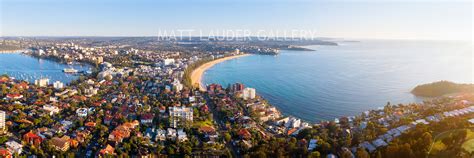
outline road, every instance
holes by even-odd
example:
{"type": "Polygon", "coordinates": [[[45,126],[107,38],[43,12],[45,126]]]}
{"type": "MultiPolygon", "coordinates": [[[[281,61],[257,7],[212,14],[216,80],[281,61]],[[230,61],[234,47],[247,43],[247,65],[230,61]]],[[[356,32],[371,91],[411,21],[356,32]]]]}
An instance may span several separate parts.
{"type": "MultiPolygon", "coordinates": [[[[210,110],[213,115],[213,119],[217,125],[217,129],[220,134],[220,136],[224,136],[224,134],[228,132],[226,129],[225,124],[225,120],[221,120],[220,118],[222,118],[216,108],[216,106],[212,100],[210,99],[208,95],[205,95],[205,98],[210,110]]],[[[228,141],[230,142],[226,142],[226,147],[229,149],[231,149],[232,155],[232,157],[236,158],[240,158],[241,156],[239,153],[237,148],[231,143],[233,141],[228,141]]]]}

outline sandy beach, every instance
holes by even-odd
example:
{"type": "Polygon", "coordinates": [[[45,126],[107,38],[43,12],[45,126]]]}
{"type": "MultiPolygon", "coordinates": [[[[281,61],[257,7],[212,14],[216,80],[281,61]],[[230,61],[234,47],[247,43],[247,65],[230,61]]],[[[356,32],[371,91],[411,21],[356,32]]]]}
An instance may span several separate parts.
{"type": "Polygon", "coordinates": [[[194,70],[191,74],[192,85],[200,84],[199,85],[200,89],[204,91],[206,90],[205,85],[203,85],[201,81],[203,75],[206,70],[212,67],[216,64],[224,61],[245,56],[247,56],[250,54],[241,54],[243,55],[238,55],[221,58],[208,62],[200,66],[194,70]]]}

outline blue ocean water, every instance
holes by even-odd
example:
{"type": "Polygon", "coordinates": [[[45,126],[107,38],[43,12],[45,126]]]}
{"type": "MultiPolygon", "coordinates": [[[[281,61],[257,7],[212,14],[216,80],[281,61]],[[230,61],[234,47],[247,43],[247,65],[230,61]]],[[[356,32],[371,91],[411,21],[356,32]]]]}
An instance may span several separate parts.
{"type": "Polygon", "coordinates": [[[72,68],[76,69],[80,71],[89,70],[90,67],[87,65],[72,65],[62,64],[54,61],[42,59],[35,58],[30,56],[18,53],[11,53],[1,54],[0,52],[0,74],[7,74],[17,79],[26,80],[30,82],[30,83],[34,83],[34,80],[44,77],[49,78],[51,84],[56,81],[60,81],[64,83],[70,83],[70,81],[75,80],[79,77],[73,74],[67,74],[63,72],[63,68],[72,68]]]}
{"type": "Polygon", "coordinates": [[[253,87],[257,89],[257,93],[261,95],[285,114],[298,117],[307,121],[316,122],[323,120],[332,120],[337,117],[356,115],[364,111],[384,106],[388,101],[393,104],[417,102],[423,100],[414,96],[409,92],[417,85],[442,80],[446,80],[463,83],[473,83],[473,58],[471,42],[436,41],[407,41],[385,40],[365,40],[358,42],[340,42],[338,46],[309,46],[318,51],[296,51],[282,50],[278,56],[258,55],[253,55],[227,61],[217,64],[206,71],[202,82],[206,84],[218,83],[224,86],[237,82],[243,83],[248,87],[253,87]]]}

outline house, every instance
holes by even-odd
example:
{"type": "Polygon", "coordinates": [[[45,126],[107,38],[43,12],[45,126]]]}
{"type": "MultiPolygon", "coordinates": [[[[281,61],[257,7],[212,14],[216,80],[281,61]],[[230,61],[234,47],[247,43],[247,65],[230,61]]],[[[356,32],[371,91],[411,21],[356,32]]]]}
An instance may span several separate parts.
{"type": "Polygon", "coordinates": [[[89,128],[93,128],[97,125],[96,124],[95,122],[89,122],[85,123],[85,126],[89,128]]]}
{"type": "Polygon", "coordinates": [[[23,95],[19,94],[7,94],[6,98],[10,100],[15,100],[23,98],[23,95]]]}
{"type": "Polygon", "coordinates": [[[104,156],[107,155],[115,155],[114,148],[108,144],[107,145],[103,150],[102,148],[99,152],[99,154],[104,156]]]}
{"type": "Polygon", "coordinates": [[[122,142],[123,139],[126,138],[130,137],[131,131],[131,130],[136,128],[139,124],[137,120],[132,121],[134,122],[128,122],[121,125],[115,128],[109,135],[108,140],[115,144],[122,142]]]}
{"type": "Polygon", "coordinates": [[[142,124],[152,124],[154,116],[153,114],[149,113],[145,114],[142,115],[140,120],[142,124]]]}
{"type": "Polygon", "coordinates": [[[248,130],[244,128],[245,129],[240,129],[238,133],[238,135],[239,135],[241,139],[250,139],[252,135],[251,134],[248,130]]]}
{"type": "Polygon", "coordinates": [[[123,139],[127,137],[126,134],[126,133],[119,131],[115,130],[111,132],[108,137],[108,140],[114,143],[115,144],[122,142],[123,139]]]}
{"type": "Polygon", "coordinates": [[[291,118],[285,123],[285,127],[290,128],[295,128],[300,127],[301,123],[301,120],[296,118],[291,118]]]}
{"type": "Polygon", "coordinates": [[[166,111],[166,107],[164,106],[160,106],[159,109],[160,114],[161,113],[165,113],[166,111]]]}
{"type": "Polygon", "coordinates": [[[76,114],[80,117],[86,117],[88,113],[88,109],[86,108],[80,108],[76,110],[76,114]]]}
{"type": "Polygon", "coordinates": [[[176,138],[176,130],[172,128],[168,128],[167,131],[167,135],[168,139],[175,140],[176,138]]]}
{"type": "Polygon", "coordinates": [[[10,78],[9,77],[1,76],[0,79],[0,83],[6,83],[10,81],[10,78]]]}
{"type": "Polygon", "coordinates": [[[55,150],[61,151],[65,151],[69,150],[70,146],[70,140],[69,136],[64,136],[60,138],[58,137],[53,137],[51,140],[51,144],[55,150]]]}
{"type": "Polygon", "coordinates": [[[77,140],[73,139],[69,139],[69,143],[71,148],[77,148],[79,144],[79,142],[77,140]]]}
{"type": "Polygon", "coordinates": [[[178,141],[184,141],[188,140],[186,133],[186,132],[183,131],[183,129],[178,129],[177,135],[178,141]]]}
{"type": "Polygon", "coordinates": [[[31,145],[39,147],[42,141],[42,138],[39,136],[30,131],[30,132],[27,133],[23,135],[23,141],[24,141],[31,145]]]}
{"type": "Polygon", "coordinates": [[[29,87],[28,83],[24,82],[21,82],[15,85],[15,87],[19,89],[28,89],[29,87]]]}
{"type": "Polygon", "coordinates": [[[156,132],[155,141],[162,141],[166,140],[166,131],[162,129],[157,129],[156,132]]]}
{"type": "Polygon", "coordinates": [[[2,147],[1,149],[0,147],[0,157],[5,158],[12,158],[12,153],[7,149],[2,147]]]}
{"type": "Polygon", "coordinates": [[[217,138],[218,136],[216,131],[213,127],[209,126],[201,126],[203,127],[199,128],[199,132],[203,133],[205,138],[211,140],[213,140],[217,138]]]}
{"type": "Polygon", "coordinates": [[[107,115],[105,116],[103,121],[105,125],[110,125],[111,122],[113,118],[111,115],[107,115]]]}
{"type": "Polygon", "coordinates": [[[9,141],[5,143],[5,145],[9,151],[13,154],[18,154],[19,156],[22,152],[23,145],[15,141],[9,141]]]}
{"type": "Polygon", "coordinates": [[[204,106],[201,106],[200,110],[204,113],[208,113],[209,111],[209,109],[207,105],[202,105],[204,106]]]}
{"type": "Polygon", "coordinates": [[[50,117],[51,116],[55,114],[59,113],[60,109],[58,107],[50,105],[43,105],[43,110],[44,110],[49,113],[50,117]]]}
{"type": "Polygon", "coordinates": [[[317,147],[317,139],[311,139],[308,145],[308,151],[311,151],[317,147]]]}
{"type": "Polygon", "coordinates": [[[64,129],[68,130],[75,125],[73,123],[72,121],[65,120],[63,120],[60,122],[64,129]]]}

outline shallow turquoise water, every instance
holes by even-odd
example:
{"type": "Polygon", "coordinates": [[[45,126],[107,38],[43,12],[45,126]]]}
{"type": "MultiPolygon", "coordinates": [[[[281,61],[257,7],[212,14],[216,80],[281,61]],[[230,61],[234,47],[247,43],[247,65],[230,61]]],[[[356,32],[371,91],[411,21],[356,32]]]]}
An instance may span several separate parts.
{"type": "Polygon", "coordinates": [[[299,117],[305,120],[315,122],[322,120],[331,120],[336,117],[356,115],[364,111],[381,107],[389,101],[393,104],[416,102],[422,101],[410,94],[410,90],[417,85],[442,80],[446,80],[465,83],[473,83],[473,68],[472,43],[464,42],[428,41],[406,41],[379,40],[375,41],[367,41],[340,43],[340,46],[310,46],[318,51],[311,52],[293,51],[283,51],[277,56],[253,55],[227,61],[217,64],[205,72],[203,83],[219,83],[225,86],[231,83],[240,82],[257,89],[257,93],[268,99],[270,103],[276,106],[285,114],[299,117]]]}
{"type": "Polygon", "coordinates": [[[0,74],[7,74],[17,79],[26,80],[30,82],[30,83],[34,83],[34,80],[45,77],[50,79],[50,84],[56,81],[60,81],[64,83],[69,83],[69,82],[78,78],[78,75],[68,74],[62,72],[64,68],[74,68],[81,71],[89,70],[89,66],[85,65],[71,65],[61,64],[54,61],[36,58],[22,54],[16,53],[8,53],[6,54],[0,54],[0,74]]]}

